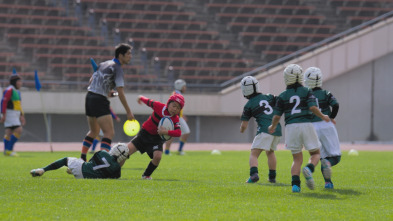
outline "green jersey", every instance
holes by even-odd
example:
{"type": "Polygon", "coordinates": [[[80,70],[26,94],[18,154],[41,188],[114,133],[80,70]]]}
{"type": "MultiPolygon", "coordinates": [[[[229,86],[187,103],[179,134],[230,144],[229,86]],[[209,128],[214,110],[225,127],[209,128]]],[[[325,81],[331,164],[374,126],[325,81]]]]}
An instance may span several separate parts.
{"type": "MultiPolygon", "coordinates": [[[[273,116],[273,108],[276,102],[276,96],[269,94],[263,94],[259,93],[251,97],[244,107],[243,112],[241,119],[243,121],[249,121],[250,117],[254,117],[257,123],[258,127],[257,135],[262,132],[268,133],[268,128],[271,124],[273,116]]],[[[276,130],[272,135],[277,136],[282,136],[281,130],[281,126],[282,125],[278,124],[276,130]]]]}
{"type": "MultiPolygon", "coordinates": [[[[322,88],[314,88],[313,91],[313,93],[316,98],[316,100],[318,107],[323,114],[330,116],[331,114],[331,107],[338,104],[338,102],[336,99],[329,91],[321,89],[322,88]]],[[[314,115],[313,114],[312,122],[315,122],[322,121],[322,119],[314,115]]]]}
{"type": "Polygon", "coordinates": [[[117,160],[107,152],[105,151],[97,151],[93,156],[89,161],[90,162],[83,163],[82,168],[82,173],[84,178],[120,178],[121,174],[121,167],[117,160]]]}
{"type": "Polygon", "coordinates": [[[316,100],[314,95],[311,90],[299,84],[294,84],[288,86],[286,90],[280,94],[277,100],[276,104],[274,108],[274,115],[280,116],[285,112],[285,124],[300,123],[311,122],[313,115],[309,108],[313,106],[317,106],[316,100]]]}

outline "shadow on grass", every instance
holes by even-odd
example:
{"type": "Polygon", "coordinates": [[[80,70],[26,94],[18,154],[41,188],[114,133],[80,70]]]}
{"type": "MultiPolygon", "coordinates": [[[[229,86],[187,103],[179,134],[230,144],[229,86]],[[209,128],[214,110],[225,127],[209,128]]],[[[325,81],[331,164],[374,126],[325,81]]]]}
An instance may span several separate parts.
{"type": "Polygon", "coordinates": [[[339,194],[344,195],[353,195],[358,196],[356,195],[361,195],[362,193],[358,191],[350,189],[335,189],[331,190],[326,190],[324,191],[337,193],[339,194]]]}
{"type": "Polygon", "coordinates": [[[256,183],[256,185],[267,186],[292,186],[290,184],[284,183],[256,183]]]}
{"type": "Polygon", "coordinates": [[[350,196],[357,196],[362,194],[361,192],[350,189],[339,189],[327,190],[325,189],[323,193],[315,193],[317,192],[311,193],[309,192],[305,193],[301,193],[296,196],[303,197],[313,198],[320,199],[341,200],[343,200],[345,197],[344,198],[340,198],[336,196],[337,193],[341,195],[350,196]]]}
{"type": "Polygon", "coordinates": [[[123,166],[122,170],[136,170],[141,171],[139,170],[144,170],[147,168],[124,168],[123,166]]]}

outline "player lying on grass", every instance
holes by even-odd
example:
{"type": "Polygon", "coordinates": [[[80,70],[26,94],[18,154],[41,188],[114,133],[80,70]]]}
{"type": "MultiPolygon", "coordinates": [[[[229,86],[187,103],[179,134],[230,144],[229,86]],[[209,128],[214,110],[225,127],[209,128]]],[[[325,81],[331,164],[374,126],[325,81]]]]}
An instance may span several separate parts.
{"type": "Polygon", "coordinates": [[[131,155],[137,151],[138,151],[142,154],[146,152],[151,159],[152,159],[143,174],[142,179],[150,180],[152,174],[158,166],[161,160],[163,151],[163,143],[165,142],[160,135],[168,135],[172,137],[180,137],[181,133],[178,115],[184,106],[184,99],[182,95],[178,94],[173,94],[168,100],[166,105],[162,103],[143,96],[139,96],[137,101],[140,104],[144,103],[153,109],[153,112],[149,118],[144,122],[140,131],[128,144],[129,151],[129,155],[131,155]],[[174,126],[174,130],[167,130],[163,127],[158,128],[158,125],[162,117],[170,117],[174,126]]]}
{"type": "Polygon", "coordinates": [[[122,143],[119,143],[112,147],[108,154],[105,150],[96,152],[90,160],[86,162],[79,158],[71,157],[66,157],[58,160],[54,162],[43,168],[34,169],[30,171],[30,172],[33,177],[42,176],[45,172],[58,169],[64,166],[68,166],[67,172],[74,175],[76,179],[77,178],[83,179],[84,178],[99,178],[103,179],[108,178],[121,178],[121,168],[124,164],[125,160],[129,158],[129,150],[126,144],[122,143]]]}

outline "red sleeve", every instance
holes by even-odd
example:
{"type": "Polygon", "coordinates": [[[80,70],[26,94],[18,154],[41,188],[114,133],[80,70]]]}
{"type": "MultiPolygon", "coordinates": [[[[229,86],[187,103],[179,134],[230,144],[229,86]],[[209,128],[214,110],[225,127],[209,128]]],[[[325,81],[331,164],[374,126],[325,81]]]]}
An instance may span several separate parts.
{"type": "Polygon", "coordinates": [[[1,105],[1,113],[5,114],[6,112],[8,102],[11,98],[12,93],[12,89],[11,88],[7,90],[4,94],[1,105]]]}
{"type": "Polygon", "coordinates": [[[148,106],[154,109],[154,104],[157,102],[152,99],[147,98],[147,97],[142,96],[141,95],[140,100],[146,104],[148,106]]]}
{"type": "Polygon", "coordinates": [[[178,116],[174,117],[171,117],[171,118],[174,123],[174,130],[170,130],[168,131],[168,135],[172,137],[180,137],[181,135],[181,131],[180,127],[179,118],[178,116]]]}

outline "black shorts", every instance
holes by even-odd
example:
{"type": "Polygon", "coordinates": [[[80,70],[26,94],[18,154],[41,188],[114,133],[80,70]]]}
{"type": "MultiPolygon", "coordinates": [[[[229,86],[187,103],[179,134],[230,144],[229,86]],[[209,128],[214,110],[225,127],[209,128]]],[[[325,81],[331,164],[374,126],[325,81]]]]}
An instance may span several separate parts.
{"type": "Polygon", "coordinates": [[[137,136],[132,139],[131,141],[140,152],[142,154],[146,152],[152,160],[153,156],[153,152],[156,151],[163,151],[163,144],[164,142],[159,135],[153,135],[149,134],[146,130],[142,129],[141,129],[137,136]]]}
{"type": "Polygon", "coordinates": [[[91,117],[97,117],[97,118],[105,115],[109,115],[111,114],[110,109],[110,103],[108,99],[104,96],[90,92],[88,92],[85,99],[85,115],[91,117]]]}

